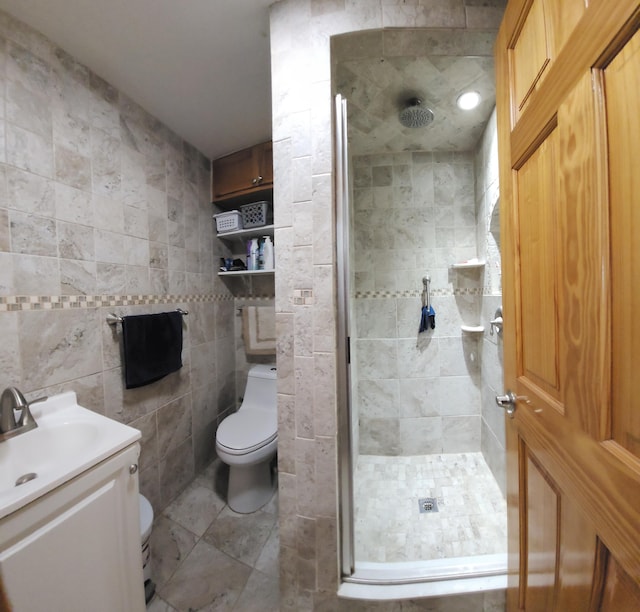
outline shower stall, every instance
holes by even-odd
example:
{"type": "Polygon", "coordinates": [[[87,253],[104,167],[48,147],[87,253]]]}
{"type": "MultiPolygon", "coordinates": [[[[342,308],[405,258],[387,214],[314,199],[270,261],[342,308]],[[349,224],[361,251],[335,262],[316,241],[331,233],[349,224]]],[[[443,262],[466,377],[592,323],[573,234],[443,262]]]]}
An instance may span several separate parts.
{"type": "Polygon", "coordinates": [[[491,324],[500,305],[499,203],[493,62],[489,54],[475,53],[469,40],[430,51],[412,49],[415,31],[382,31],[345,34],[332,38],[332,81],[336,95],[337,223],[341,395],[340,449],[343,567],[348,569],[345,581],[391,583],[471,576],[505,576],[507,551],[505,485],[504,415],[493,400],[502,387],[500,328],[491,324]],[[480,93],[479,107],[466,112],[455,105],[457,97],[468,89],[480,93]],[[419,331],[427,277],[434,325],[419,331]]]}

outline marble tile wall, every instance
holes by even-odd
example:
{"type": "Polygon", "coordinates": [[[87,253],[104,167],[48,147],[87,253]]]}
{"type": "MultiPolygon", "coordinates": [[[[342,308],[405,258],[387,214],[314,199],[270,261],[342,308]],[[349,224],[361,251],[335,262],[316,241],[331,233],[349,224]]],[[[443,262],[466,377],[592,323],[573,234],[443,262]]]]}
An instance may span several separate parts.
{"type": "MultiPolygon", "coordinates": [[[[276,296],[279,422],[281,610],[285,611],[348,610],[451,609],[478,610],[501,609],[501,605],[482,594],[467,597],[465,602],[449,598],[438,601],[392,602],[357,602],[338,599],[336,595],[340,573],[338,555],[338,491],[336,373],[334,217],[332,128],[331,37],[338,34],[377,28],[410,28],[408,40],[401,36],[404,47],[423,48],[434,43],[451,44],[450,28],[484,29],[484,38],[495,37],[505,2],[501,0],[416,0],[400,3],[395,0],[282,0],[271,7],[271,39],[276,243],[280,245],[276,283],[276,296]],[[294,293],[311,290],[313,303],[295,304],[294,293]],[[442,36],[428,34],[441,29],[442,36]]],[[[470,30],[465,40],[480,37],[470,30]]]]}
{"type": "Polygon", "coordinates": [[[353,158],[353,209],[351,234],[354,244],[355,329],[352,333],[355,379],[353,399],[360,423],[359,450],[361,454],[404,455],[480,451],[480,380],[479,337],[461,332],[461,323],[475,325],[479,323],[482,275],[481,270],[454,271],[450,265],[476,256],[476,238],[473,155],[469,153],[406,152],[393,154],[358,156],[353,158]],[[436,328],[418,334],[423,280],[426,275],[431,276],[431,302],[436,313],[436,328]]]}
{"type": "Polygon", "coordinates": [[[0,310],[0,368],[3,386],[14,385],[31,397],[75,389],[82,405],[141,429],[140,488],[160,512],[214,455],[214,434],[219,418],[235,405],[235,370],[234,295],[216,276],[214,263],[225,250],[215,237],[210,200],[210,161],[132,100],[34,30],[0,12],[0,310]],[[183,369],[141,389],[124,390],[121,363],[121,328],[106,324],[107,313],[132,314],[170,310],[180,306],[190,313],[184,320],[183,369]]]}
{"type": "Polygon", "coordinates": [[[481,378],[481,410],[482,420],[481,445],[483,454],[503,494],[506,495],[506,451],[504,411],[495,405],[495,395],[504,393],[502,358],[502,338],[498,333],[491,333],[489,322],[495,317],[495,312],[501,304],[501,278],[498,159],[496,121],[495,110],[485,131],[475,156],[477,231],[479,256],[486,260],[481,319],[485,327],[481,348],[482,371],[481,378]]]}

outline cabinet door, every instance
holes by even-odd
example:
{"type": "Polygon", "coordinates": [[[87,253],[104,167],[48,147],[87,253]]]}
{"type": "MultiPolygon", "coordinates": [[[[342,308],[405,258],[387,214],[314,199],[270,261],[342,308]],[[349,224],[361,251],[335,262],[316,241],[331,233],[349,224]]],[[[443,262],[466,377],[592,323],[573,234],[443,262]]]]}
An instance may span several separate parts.
{"type": "Polygon", "coordinates": [[[129,473],[129,465],[137,463],[138,445],[134,445],[6,518],[0,524],[0,568],[8,598],[15,612],[87,612],[141,612],[145,610],[139,519],[138,477],[129,473]]]}
{"type": "Polygon", "coordinates": [[[258,186],[264,188],[273,185],[273,143],[270,141],[259,146],[260,159],[259,164],[258,186]]]}
{"type": "Polygon", "coordinates": [[[221,200],[262,191],[271,188],[273,181],[273,144],[269,141],[224,157],[214,161],[212,165],[212,196],[214,201],[221,200]]]}
{"type": "Polygon", "coordinates": [[[259,175],[259,170],[255,153],[254,148],[249,148],[219,159],[213,162],[213,200],[222,198],[248,190],[255,186],[253,182],[259,175]]]}

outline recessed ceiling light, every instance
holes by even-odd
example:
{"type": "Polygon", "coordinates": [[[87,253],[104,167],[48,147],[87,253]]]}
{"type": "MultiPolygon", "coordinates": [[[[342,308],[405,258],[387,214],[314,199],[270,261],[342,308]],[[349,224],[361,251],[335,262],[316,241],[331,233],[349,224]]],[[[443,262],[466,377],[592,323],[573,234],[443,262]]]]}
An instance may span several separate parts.
{"type": "Polygon", "coordinates": [[[457,99],[457,103],[458,107],[464,110],[470,110],[477,107],[481,100],[480,94],[476,91],[471,91],[461,94],[457,99]]]}

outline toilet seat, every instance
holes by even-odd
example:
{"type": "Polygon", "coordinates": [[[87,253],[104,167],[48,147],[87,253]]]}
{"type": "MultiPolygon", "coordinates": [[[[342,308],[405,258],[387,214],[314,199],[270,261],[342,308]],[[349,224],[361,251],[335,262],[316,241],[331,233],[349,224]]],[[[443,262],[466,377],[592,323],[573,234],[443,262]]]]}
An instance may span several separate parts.
{"type": "Polygon", "coordinates": [[[224,419],[217,430],[216,441],[229,455],[241,455],[250,453],[272,442],[277,437],[277,420],[276,415],[266,411],[240,410],[224,419]]]}

